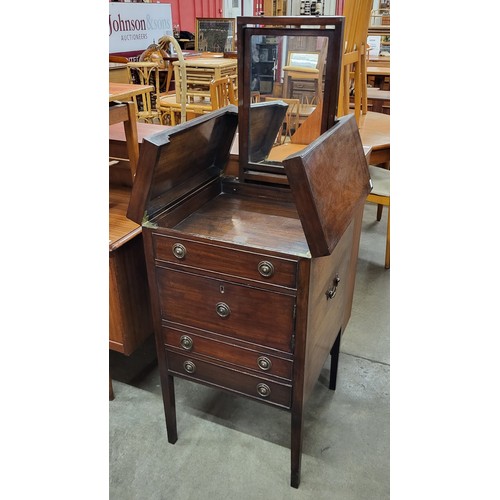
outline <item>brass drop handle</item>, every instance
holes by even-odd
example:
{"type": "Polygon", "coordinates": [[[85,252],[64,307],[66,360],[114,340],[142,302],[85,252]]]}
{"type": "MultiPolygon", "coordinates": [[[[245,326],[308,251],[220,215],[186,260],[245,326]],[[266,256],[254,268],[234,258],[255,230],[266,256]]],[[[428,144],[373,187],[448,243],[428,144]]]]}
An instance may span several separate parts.
{"type": "Polygon", "coordinates": [[[224,302],[220,302],[216,304],[216,311],[218,315],[222,318],[225,318],[229,316],[231,311],[230,310],[229,306],[225,303],[224,302]]]}
{"type": "Polygon", "coordinates": [[[180,344],[182,348],[189,351],[192,350],[193,346],[193,342],[192,338],[187,335],[182,335],[180,339],[180,344]]]}
{"type": "Polygon", "coordinates": [[[268,261],[260,261],[258,265],[258,270],[261,275],[266,278],[271,277],[274,275],[274,267],[272,263],[268,261]]]}
{"type": "Polygon", "coordinates": [[[260,369],[261,369],[264,371],[268,371],[271,369],[272,365],[272,363],[270,359],[264,356],[262,356],[257,359],[257,363],[260,369]]]}
{"type": "Polygon", "coordinates": [[[259,396],[264,397],[269,397],[271,393],[271,389],[270,388],[267,384],[261,383],[260,382],[257,386],[257,392],[259,396]]]}
{"type": "Polygon", "coordinates": [[[194,363],[191,361],[185,361],[183,364],[183,366],[186,372],[190,374],[194,373],[196,371],[196,367],[194,363]]]}
{"type": "Polygon", "coordinates": [[[333,279],[331,287],[325,292],[327,299],[327,300],[332,299],[333,299],[336,294],[338,286],[341,280],[338,274],[337,273],[334,279],[333,279]]]}
{"type": "Polygon", "coordinates": [[[173,254],[176,258],[180,260],[185,258],[187,251],[183,244],[177,243],[172,246],[172,250],[173,254]]]}

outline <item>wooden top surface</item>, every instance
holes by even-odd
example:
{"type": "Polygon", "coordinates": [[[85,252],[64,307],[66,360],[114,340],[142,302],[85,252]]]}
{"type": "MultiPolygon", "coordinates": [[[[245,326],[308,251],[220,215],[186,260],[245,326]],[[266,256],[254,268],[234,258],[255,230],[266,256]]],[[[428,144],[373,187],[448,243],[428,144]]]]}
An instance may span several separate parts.
{"type": "Polygon", "coordinates": [[[367,75],[390,76],[390,67],[380,66],[367,66],[367,72],[366,70],[367,75]]]}
{"type": "Polygon", "coordinates": [[[123,83],[109,82],[109,101],[113,101],[115,100],[119,101],[127,99],[145,92],[154,90],[154,86],[150,85],[142,85],[123,83]]]}
{"type": "Polygon", "coordinates": [[[386,90],[382,90],[378,88],[374,88],[368,87],[367,90],[367,96],[369,99],[373,99],[390,100],[390,91],[386,90]]]}
{"type": "Polygon", "coordinates": [[[370,111],[365,115],[360,115],[359,131],[363,145],[371,147],[375,150],[390,148],[390,115],[370,111]]]}
{"type": "Polygon", "coordinates": [[[309,256],[309,250],[295,205],[270,199],[259,199],[227,193],[214,198],[176,225],[174,229],[192,235],[265,250],[301,256],[309,256]]]}
{"type": "Polygon", "coordinates": [[[110,187],[109,192],[109,252],[115,250],[134,237],[142,231],[141,227],[126,217],[127,210],[130,197],[131,189],[127,187],[110,187]]]}
{"type": "MultiPolygon", "coordinates": [[[[141,122],[137,122],[137,131],[139,145],[143,140],[147,136],[173,128],[170,126],[163,125],[157,124],[153,124],[141,122]]],[[[126,140],[124,128],[122,123],[117,123],[109,126],[109,141],[121,141],[125,142],[126,140]]]]}
{"type": "Polygon", "coordinates": [[[109,62],[109,69],[111,70],[118,69],[127,68],[127,66],[125,63],[109,62]]]}
{"type": "MultiPolygon", "coordinates": [[[[219,58],[213,57],[192,57],[185,59],[185,67],[192,67],[215,68],[219,68],[234,67],[236,70],[237,64],[237,60],[223,57],[219,58]]],[[[176,66],[180,65],[179,61],[175,61],[173,64],[176,66]]]]}

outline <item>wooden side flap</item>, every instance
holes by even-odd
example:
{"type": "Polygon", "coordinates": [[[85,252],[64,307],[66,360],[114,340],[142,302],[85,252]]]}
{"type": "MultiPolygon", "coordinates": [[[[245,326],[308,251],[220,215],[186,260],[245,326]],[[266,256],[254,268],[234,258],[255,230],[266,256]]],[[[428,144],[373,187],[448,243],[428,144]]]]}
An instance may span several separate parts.
{"type": "Polygon", "coordinates": [[[360,203],[364,203],[371,188],[368,167],[355,118],[352,114],[343,117],[330,129],[304,149],[286,158],[283,162],[312,257],[326,256],[332,252],[351,220],[355,210],[360,203]]]}
{"type": "Polygon", "coordinates": [[[205,184],[220,176],[229,158],[230,149],[238,123],[237,107],[231,105],[143,139],[138,166],[128,210],[127,217],[139,224],[152,219],[159,212],[178,202],[205,184]]]}

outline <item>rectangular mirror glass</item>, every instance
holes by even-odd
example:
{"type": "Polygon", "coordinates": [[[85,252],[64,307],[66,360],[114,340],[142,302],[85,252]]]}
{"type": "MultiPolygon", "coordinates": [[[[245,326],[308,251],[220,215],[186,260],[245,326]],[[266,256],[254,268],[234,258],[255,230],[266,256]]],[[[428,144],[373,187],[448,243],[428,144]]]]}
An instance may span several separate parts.
{"type": "Polygon", "coordinates": [[[343,17],[311,19],[323,26],[299,26],[290,22],[293,18],[238,18],[238,54],[243,54],[238,63],[239,111],[239,137],[240,175],[247,180],[263,180],[262,173],[268,174],[274,183],[286,183],[281,159],[302,148],[335,124],[340,76],[341,44],[343,33],[343,17]],[[259,25],[245,23],[245,19],[255,22],[259,21],[259,25]]]}

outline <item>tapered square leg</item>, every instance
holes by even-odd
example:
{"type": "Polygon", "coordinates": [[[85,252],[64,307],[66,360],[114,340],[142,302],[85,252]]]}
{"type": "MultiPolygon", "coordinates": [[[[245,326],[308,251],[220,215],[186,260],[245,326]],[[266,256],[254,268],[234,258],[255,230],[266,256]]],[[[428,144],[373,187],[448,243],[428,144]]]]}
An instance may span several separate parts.
{"type": "Polygon", "coordinates": [[[166,419],[167,432],[168,442],[174,445],[178,438],[177,434],[176,415],[174,384],[174,377],[168,374],[162,382],[162,389],[164,404],[164,408],[166,419]]]}
{"type": "Polygon", "coordinates": [[[302,408],[297,409],[292,409],[291,420],[291,479],[290,483],[293,488],[298,488],[300,483],[301,459],[303,435],[302,431],[303,427],[303,415],[302,408]]]}
{"type": "Polygon", "coordinates": [[[341,332],[339,332],[330,352],[331,356],[330,376],[329,387],[330,390],[335,390],[336,386],[338,366],[340,348],[341,332]]]}

